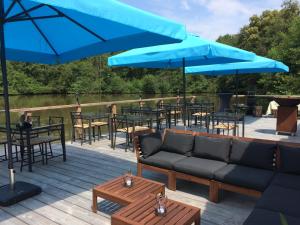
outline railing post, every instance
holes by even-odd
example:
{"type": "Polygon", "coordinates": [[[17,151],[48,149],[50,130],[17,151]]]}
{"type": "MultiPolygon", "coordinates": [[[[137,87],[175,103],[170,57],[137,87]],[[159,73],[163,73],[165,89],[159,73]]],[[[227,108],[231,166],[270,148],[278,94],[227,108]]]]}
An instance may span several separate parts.
{"type": "Polygon", "coordinates": [[[111,147],[113,147],[114,140],[113,133],[114,122],[113,119],[116,114],[117,114],[117,108],[116,104],[111,104],[110,109],[110,115],[109,124],[110,122],[109,127],[109,129],[111,141],[111,147]]]}
{"type": "Polygon", "coordinates": [[[65,132],[64,123],[62,123],[61,126],[61,141],[63,153],[63,160],[65,163],[66,159],[66,154],[65,139],[65,132]]]}

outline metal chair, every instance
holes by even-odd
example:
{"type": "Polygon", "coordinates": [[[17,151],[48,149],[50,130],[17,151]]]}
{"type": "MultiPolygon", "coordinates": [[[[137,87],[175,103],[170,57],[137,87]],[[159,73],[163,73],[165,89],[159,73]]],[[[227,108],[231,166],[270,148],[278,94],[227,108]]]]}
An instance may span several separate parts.
{"type": "MultiPolygon", "coordinates": [[[[110,125],[109,120],[110,122],[110,117],[108,113],[107,115],[99,116],[92,119],[91,125],[93,129],[93,136],[95,141],[95,129],[97,129],[97,136],[98,142],[102,136],[102,127],[107,127],[107,130],[110,130],[110,125]]],[[[110,131],[109,133],[109,140],[110,138],[110,131]]]]}
{"type": "Polygon", "coordinates": [[[81,146],[84,142],[88,141],[90,145],[91,144],[92,134],[92,128],[95,127],[91,124],[91,120],[88,120],[84,119],[81,112],[71,112],[70,115],[71,113],[72,132],[71,131],[72,135],[71,142],[75,142],[77,138],[76,139],[77,135],[81,143],[81,146]],[[86,132],[88,132],[88,140],[86,140],[86,132]]]}
{"type": "Polygon", "coordinates": [[[236,118],[230,115],[226,115],[226,113],[224,116],[218,117],[217,118],[213,116],[212,117],[212,132],[213,134],[216,129],[218,134],[221,129],[222,132],[224,136],[225,134],[225,130],[227,133],[227,135],[229,135],[231,130],[235,135],[237,133],[238,137],[239,135],[239,126],[236,120],[236,118]]]}
{"type": "Polygon", "coordinates": [[[131,121],[131,123],[127,117],[127,115],[116,115],[113,117],[113,121],[112,123],[114,126],[113,133],[114,131],[114,137],[113,146],[111,147],[115,148],[116,144],[116,141],[117,133],[121,133],[125,134],[126,141],[125,146],[125,152],[129,148],[135,133],[151,129],[147,126],[144,126],[136,125],[136,123],[131,121]]]}

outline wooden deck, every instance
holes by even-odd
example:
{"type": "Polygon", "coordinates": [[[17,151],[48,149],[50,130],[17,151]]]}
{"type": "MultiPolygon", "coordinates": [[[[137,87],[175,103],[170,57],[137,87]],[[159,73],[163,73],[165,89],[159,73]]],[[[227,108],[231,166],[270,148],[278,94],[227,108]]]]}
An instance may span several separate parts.
{"type": "MultiPolygon", "coordinates": [[[[19,165],[16,163],[17,180],[30,182],[41,186],[43,190],[42,194],[33,198],[19,203],[11,207],[4,208],[0,208],[0,224],[15,225],[27,224],[38,225],[42,225],[63,224],[67,225],[102,224],[110,224],[110,215],[121,207],[108,201],[102,201],[99,214],[95,214],[91,211],[92,197],[92,187],[97,184],[104,182],[110,179],[123,174],[130,169],[135,173],[136,169],[136,161],[134,153],[129,151],[125,152],[121,145],[115,151],[109,147],[110,143],[106,138],[91,146],[86,144],[82,147],[78,144],[67,144],[67,162],[64,163],[60,158],[49,161],[49,165],[35,164],[33,167],[34,172],[30,173],[26,171],[19,172],[19,165]]],[[[178,181],[178,190],[175,192],[166,189],[167,196],[172,199],[201,208],[201,224],[206,225],[237,225],[242,224],[249,214],[257,200],[244,196],[225,192],[221,203],[215,204],[208,201],[208,191],[207,187],[188,182],[178,181]]],[[[7,164],[2,162],[0,165],[0,185],[6,184],[8,180],[7,168],[7,164]]],[[[150,172],[145,172],[144,176],[151,179],[162,182],[166,182],[166,177],[150,172]]],[[[123,142],[122,137],[117,140],[123,142]]]]}
{"type": "MultiPolygon", "coordinates": [[[[135,173],[136,171],[136,163],[135,154],[129,151],[125,152],[124,147],[118,144],[115,150],[110,149],[110,142],[106,138],[98,142],[93,143],[93,145],[67,144],[67,162],[63,163],[62,159],[58,158],[50,161],[48,165],[35,164],[33,167],[34,173],[25,172],[19,172],[19,163],[16,164],[17,180],[24,181],[39,185],[43,188],[43,193],[31,199],[19,203],[11,207],[5,208],[0,208],[0,224],[11,225],[21,225],[25,224],[36,225],[42,225],[63,224],[68,225],[95,224],[110,224],[110,215],[121,207],[116,204],[106,201],[101,202],[100,212],[96,215],[91,211],[92,197],[92,187],[115,177],[123,174],[130,169],[135,173]]],[[[215,204],[208,201],[208,188],[197,184],[183,181],[178,181],[178,190],[174,192],[167,189],[166,193],[169,198],[201,208],[201,225],[240,225],[247,217],[256,203],[256,199],[228,192],[223,193],[221,203],[215,204]]],[[[293,137],[282,135],[275,135],[275,128],[276,120],[273,118],[254,118],[250,117],[246,119],[246,136],[253,137],[282,140],[296,142],[300,142],[299,133],[297,137],[293,137]]],[[[0,185],[6,184],[8,180],[7,166],[7,162],[0,162],[0,185]]],[[[143,177],[166,183],[166,177],[150,172],[145,172],[143,177]]],[[[125,142],[123,138],[118,138],[117,143],[125,142]]]]}

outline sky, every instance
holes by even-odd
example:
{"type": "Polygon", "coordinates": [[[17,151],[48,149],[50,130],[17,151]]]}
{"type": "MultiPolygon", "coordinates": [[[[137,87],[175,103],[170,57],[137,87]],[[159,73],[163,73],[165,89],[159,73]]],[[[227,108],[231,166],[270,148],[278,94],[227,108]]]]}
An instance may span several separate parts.
{"type": "Polygon", "coordinates": [[[265,10],[281,9],[282,0],[120,0],[120,1],[141,9],[151,12],[169,19],[171,19],[186,25],[188,31],[199,35],[205,38],[216,39],[221,35],[228,34],[236,34],[243,26],[248,24],[250,17],[255,14],[259,15],[265,10]]]}

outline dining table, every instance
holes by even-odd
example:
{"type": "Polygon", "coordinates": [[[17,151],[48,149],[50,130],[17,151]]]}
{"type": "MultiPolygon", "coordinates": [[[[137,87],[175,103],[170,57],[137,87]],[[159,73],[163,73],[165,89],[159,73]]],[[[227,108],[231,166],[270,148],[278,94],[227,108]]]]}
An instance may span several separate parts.
{"type": "MultiPolygon", "coordinates": [[[[64,161],[66,161],[65,133],[64,124],[48,124],[23,128],[19,123],[11,124],[12,145],[20,148],[21,155],[26,156],[26,161],[21,157],[21,171],[23,166],[28,166],[28,171],[32,173],[32,164],[39,161],[35,161],[33,156],[34,152],[33,146],[37,145],[43,149],[41,157],[42,157],[40,161],[44,164],[48,164],[48,159],[62,156],[64,161]],[[47,145],[55,141],[60,141],[62,146],[62,154],[53,154],[50,145],[51,155],[47,150],[47,145]],[[27,150],[25,155],[25,149],[27,150]]],[[[6,133],[6,126],[0,126],[0,133],[6,133]]]]}

